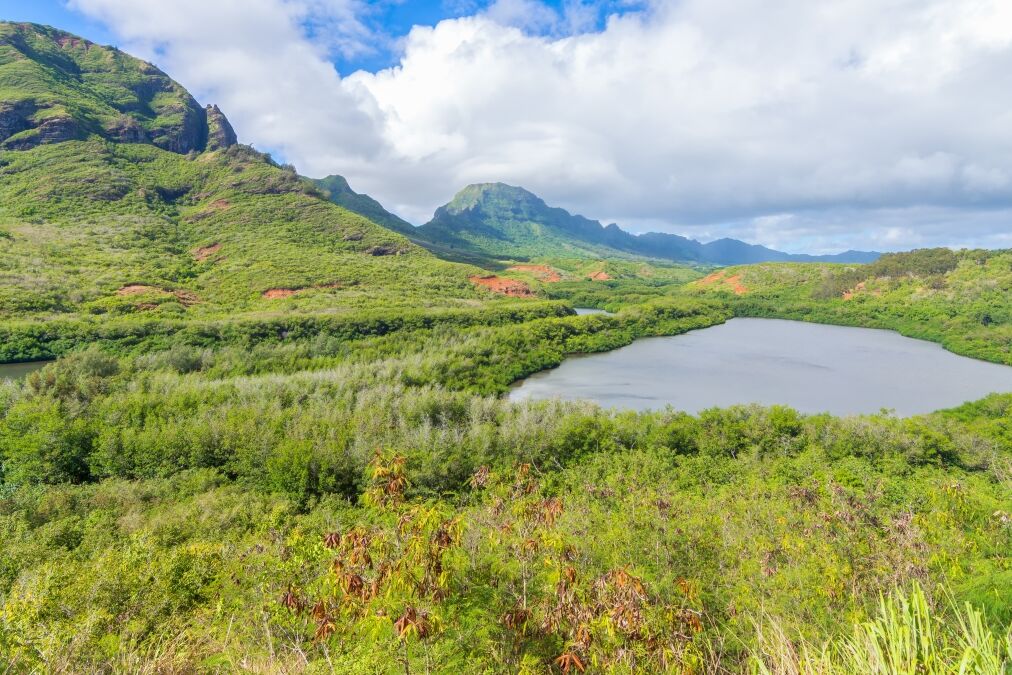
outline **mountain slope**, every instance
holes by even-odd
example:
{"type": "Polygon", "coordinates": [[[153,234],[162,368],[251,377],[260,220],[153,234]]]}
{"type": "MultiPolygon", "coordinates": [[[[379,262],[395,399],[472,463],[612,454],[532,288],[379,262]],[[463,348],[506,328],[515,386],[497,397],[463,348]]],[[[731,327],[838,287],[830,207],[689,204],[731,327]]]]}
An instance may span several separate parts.
{"type": "Polygon", "coordinates": [[[475,269],[443,262],[399,235],[328,201],[314,185],[248,147],[239,145],[227,118],[215,106],[201,107],[185,90],[155,68],[114,49],[97,46],[65,33],[30,24],[0,24],[0,110],[5,137],[0,142],[0,317],[7,319],[50,319],[68,316],[100,322],[111,316],[135,315],[146,320],[298,309],[331,311],[362,306],[440,306],[479,296],[466,279],[475,269]]]}
{"type": "Polygon", "coordinates": [[[337,175],[333,175],[320,179],[316,179],[312,182],[322,190],[330,201],[389,229],[410,236],[414,234],[416,228],[411,224],[385,209],[379,202],[368,195],[354,192],[344,177],[337,175]]]}
{"type": "Polygon", "coordinates": [[[0,149],[27,149],[40,144],[83,139],[94,134],[116,142],[150,143],[162,149],[178,153],[204,150],[210,143],[212,149],[235,143],[234,135],[217,108],[203,109],[184,88],[153,66],[111,47],[102,47],[62,31],[32,24],[0,23],[0,149]]]}
{"type": "Polygon", "coordinates": [[[562,257],[644,257],[723,264],[736,264],[773,261],[817,262],[871,262],[880,254],[852,251],[830,256],[816,256],[789,254],[731,239],[723,239],[705,244],[673,234],[649,233],[638,236],[626,232],[614,224],[602,226],[600,222],[569,213],[563,209],[550,207],[541,199],[524,189],[499,183],[470,185],[460,191],[450,203],[438,209],[430,222],[417,229],[417,236],[447,246],[505,258],[562,257]]]}

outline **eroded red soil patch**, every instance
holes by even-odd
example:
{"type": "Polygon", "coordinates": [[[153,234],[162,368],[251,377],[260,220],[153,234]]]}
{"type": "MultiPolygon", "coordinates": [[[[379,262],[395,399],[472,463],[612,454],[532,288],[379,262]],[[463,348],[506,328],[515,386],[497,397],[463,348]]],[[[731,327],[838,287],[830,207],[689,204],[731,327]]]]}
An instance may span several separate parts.
{"type": "Polygon", "coordinates": [[[512,297],[533,297],[534,294],[526,283],[518,280],[503,278],[494,275],[484,276],[475,276],[469,276],[469,280],[473,284],[487,288],[492,291],[500,294],[512,297]]]}
{"type": "Polygon", "coordinates": [[[327,284],[296,288],[280,288],[270,289],[262,293],[262,297],[266,299],[278,299],[287,298],[306,291],[315,290],[338,289],[343,287],[342,282],[333,282],[327,284]]]}
{"type": "Polygon", "coordinates": [[[203,262],[216,253],[221,250],[222,246],[220,243],[216,243],[209,246],[196,249],[192,253],[196,261],[203,262]]]}
{"type": "Polygon", "coordinates": [[[196,222],[213,216],[215,213],[227,210],[232,206],[227,199],[219,199],[212,202],[203,209],[187,218],[191,222],[196,222]]]}
{"type": "Polygon", "coordinates": [[[603,271],[600,271],[590,274],[588,278],[593,281],[605,281],[611,279],[610,275],[603,271]]]}
{"type": "Polygon", "coordinates": [[[869,291],[866,286],[866,282],[860,282],[853,287],[842,294],[842,299],[846,301],[851,299],[855,296],[867,292],[877,296],[882,296],[882,291],[878,289],[872,290],[869,291]]]}
{"type": "Polygon", "coordinates": [[[277,289],[270,289],[262,293],[262,297],[266,299],[278,299],[291,297],[297,293],[299,289],[275,288],[277,289]]]}
{"type": "Polygon", "coordinates": [[[737,295],[742,295],[748,292],[748,288],[741,282],[741,275],[737,274],[730,276],[726,276],[726,270],[720,270],[694,282],[696,287],[721,286],[725,289],[730,290],[737,295]]]}
{"type": "MultiPolygon", "coordinates": [[[[199,297],[191,291],[181,290],[170,291],[165,289],[144,285],[135,284],[122,287],[116,291],[116,295],[126,297],[144,295],[146,294],[151,295],[165,296],[172,295],[184,306],[189,306],[200,302],[199,297]]],[[[154,309],[158,305],[150,303],[141,303],[136,306],[140,309],[154,309]]]]}
{"type": "Polygon", "coordinates": [[[168,292],[162,289],[150,286],[134,284],[122,287],[116,291],[116,294],[120,296],[127,296],[140,295],[148,293],[164,294],[168,292]]]}
{"type": "Polygon", "coordinates": [[[694,282],[694,285],[699,286],[709,286],[722,280],[725,273],[724,271],[716,271],[705,277],[694,282]]]}
{"type": "Polygon", "coordinates": [[[732,276],[728,277],[723,280],[724,285],[729,287],[737,295],[742,295],[746,293],[748,289],[741,282],[741,274],[737,274],[732,276]]]}
{"type": "Polygon", "coordinates": [[[189,306],[197,303],[200,301],[198,296],[190,291],[177,290],[172,293],[182,305],[189,306]]]}
{"type": "Polygon", "coordinates": [[[545,265],[523,264],[518,264],[507,269],[510,271],[514,271],[531,273],[538,279],[547,283],[561,282],[562,278],[555,270],[550,267],[545,265]]]}

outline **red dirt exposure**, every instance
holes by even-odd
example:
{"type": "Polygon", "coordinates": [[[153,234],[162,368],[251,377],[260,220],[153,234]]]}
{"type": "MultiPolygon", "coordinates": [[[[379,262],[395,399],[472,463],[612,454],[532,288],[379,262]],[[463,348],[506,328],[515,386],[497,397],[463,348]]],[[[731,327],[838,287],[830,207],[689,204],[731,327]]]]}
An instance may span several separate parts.
{"type": "Polygon", "coordinates": [[[509,271],[526,272],[533,274],[538,279],[547,283],[561,282],[562,278],[555,270],[550,267],[545,265],[523,264],[519,264],[508,268],[509,271]]]}
{"type": "MultiPolygon", "coordinates": [[[[124,297],[152,294],[160,296],[164,296],[173,295],[183,306],[189,306],[200,302],[199,297],[191,291],[181,290],[170,291],[165,289],[144,285],[136,284],[121,287],[116,291],[116,295],[124,297]]],[[[136,306],[140,309],[152,309],[158,306],[156,304],[148,303],[141,303],[136,306]]]]}
{"type": "Polygon", "coordinates": [[[603,271],[600,271],[590,274],[588,278],[593,281],[606,281],[611,279],[610,275],[603,271]]]}
{"type": "Polygon", "coordinates": [[[533,297],[534,294],[528,285],[521,281],[512,279],[502,278],[495,275],[481,276],[469,276],[469,281],[476,285],[484,287],[496,293],[512,297],[533,297]]]}
{"type": "Polygon", "coordinates": [[[724,284],[730,288],[737,295],[742,295],[746,293],[748,289],[741,283],[741,277],[740,273],[735,275],[731,276],[724,279],[724,284]]]}
{"type": "Polygon", "coordinates": [[[696,281],[694,285],[701,286],[708,286],[713,284],[719,281],[723,278],[724,272],[722,271],[717,271],[703,278],[696,281]]]}
{"type": "Polygon", "coordinates": [[[196,249],[192,253],[195,260],[199,262],[203,262],[216,253],[221,250],[222,246],[220,243],[216,243],[209,246],[196,249]]]}
{"type": "Polygon", "coordinates": [[[172,293],[182,305],[189,306],[197,303],[200,301],[198,296],[190,291],[177,290],[172,293]]]}
{"type": "Polygon", "coordinates": [[[299,289],[275,288],[277,289],[270,289],[262,293],[262,297],[266,299],[279,299],[291,297],[297,293],[299,289]]]}
{"type": "Polygon", "coordinates": [[[186,219],[191,222],[196,222],[213,216],[215,213],[227,210],[231,207],[231,203],[226,199],[219,199],[210,203],[202,210],[187,217],[186,219]]]}
{"type": "Polygon", "coordinates": [[[139,295],[147,293],[154,293],[163,294],[167,292],[163,290],[155,287],[135,284],[122,287],[116,291],[116,294],[120,296],[128,296],[139,295]]]}
{"type": "Polygon", "coordinates": [[[852,299],[854,295],[859,293],[865,290],[866,286],[866,282],[859,282],[855,287],[849,290],[845,291],[842,295],[842,299],[846,301],[852,299]]]}
{"type": "Polygon", "coordinates": [[[270,289],[262,293],[262,297],[266,299],[281,299],[291,297],[301,292],[313,290],[333,290],[345,287],[341,282],[333,282],[331,283],[307,287],[293,288],[280,288],[270,289]]]}
{"type": "Polygon", "coordinates": [[[741,275],[737,274],[725,277],[727,270],[720,270],[694,282],[697,287],[703,287],[716,285],[726,287],[718,290],[730,290],[737,295],[742,295],[747,293],[748,289],[745,285],[741,283],[741,275]]]}

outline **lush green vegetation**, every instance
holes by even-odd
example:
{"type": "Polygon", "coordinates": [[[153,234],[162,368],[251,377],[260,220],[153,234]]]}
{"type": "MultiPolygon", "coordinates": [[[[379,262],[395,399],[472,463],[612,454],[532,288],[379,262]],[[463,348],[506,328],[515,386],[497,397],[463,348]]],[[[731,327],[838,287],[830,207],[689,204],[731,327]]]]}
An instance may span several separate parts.
{"type": "Polygon", "coordinates": [[[694,284],[695,291],[727,298],[738,315],[776,317],[839,324],[894,329],[906,335],[939,342],[952,352],[1012,365],[1012,251],[998,251],[933,249],[884,256],[877,262],[866,266],[773,264],[728,268],[694,284]],[[740,284],[740,294],[734,294],[734,283],[740,284]]]}
{"type": "Polygon", "coordinates": [[[0,148],[22,149],[43,143],[83,138],[94,135],[126,142],[150,142],[163,149],[183,153],[206,148],[211,130],[207,114],[182,87],[156,68],[114,48],[99,46],[67,33],[38,25],[0,22],[0,148]]]}
{"type": "MultiPolygon", "coordinates": [[[[500,272],[527,282],[541,298],[507,299],[475,287],[467,278],[484,270],[439,259],[406,238],[328,200],[316,185],[250,148],[236,145],[185,155],[157,146],[184,112],[162,95],[189,96],[139,62],[55,31],[1,24],[0,99],[45,101],[27,120],[0,109],[0,121],[31,122],[0,159],[0,361],[61,356],[20,383],[0,381],[0,665],[5,672],[758,672],[1005,673],[1012,667],[1012,393],[919,418],[803,416],[786,408],[739,407],[691,416],[671,410],[640,414],[560,402],[513,404],[501,397],[514,381],[574,354],[613,349],[640,337],[685,332],[741,315],[780,316],[897,328],[979,356],[1009,363],[1010,252],[927,252],[887,257],[868,267],[768,265],[717,271],[598,258],[593,247],[500,272]],[[46,126],[44,109],[73,122],[69,142],[46,126]],[[609,308],[615,315],[572,316],[572,305],[609,308]],[[125,137],[110,122],[124,114],[139,127],[125,137]],[[151,77],[162,93],[145,99],[151,77]]],[[[379,207],[334,179],[327,184],[357,210],[379,207]]],[[[485,264],[485,256],[451,249],[453,242],[426,246],[441,256],[485,264]]],[[[476,211],[463,195],[458,215],[476,211]]]]}
{"type": "Polygon", "coordinates": [[[972,602],[984,630],[1003,640],[1011,618],[1012,484],[1012,396],[997,396],[955,411],[914,419],[805,417],[783,408],[711,410],[696,418],[672,411],[644,414],[609,412],[584,404],[512,404],[480,393],[500,391],[515,377],[558,361],[564,352],[617,346],[650,328],[671,332],[716,319],[716,306],[664,303],[608,316],[553,318],[459,332],[444,326],[354,341],[313,339],[242,349],[185,349],[116,358],[91,349],[65,358],[0,393],[0,450],[3,460],[0,646],[19,669],[283,669],[475,672],[587,667],[615,671],[777,668],[786,645],[806,644],[811,653],[850,634],[849,625],[875,616],[879,594],[921,583],[946,630],[959,631],[952,603],[972,602]]]}

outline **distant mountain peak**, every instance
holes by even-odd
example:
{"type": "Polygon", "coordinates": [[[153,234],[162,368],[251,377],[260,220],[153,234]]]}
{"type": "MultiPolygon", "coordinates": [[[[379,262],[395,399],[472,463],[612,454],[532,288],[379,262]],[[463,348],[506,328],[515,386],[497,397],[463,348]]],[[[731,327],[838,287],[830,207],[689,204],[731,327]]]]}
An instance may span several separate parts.
{"type": "Polygon", "coordinates": [[[503,258],[564,257],[645,257],[677,261],[728,264],[775,261],[813,261],[868,262],[878,257],[877,253],[849,252],[835,256],[811,256],[790,254],[725,237],[706,244],[678,235],[654,232],[635,236],[613,223],[604,226],[598,221],[571,214],[563,209],[549,206],[537,195],[521,187],[500,183],[480,183],[466,186],[446,205],[437,209],[431,221],[416,230],[420,238],[458,250],[467,250],[489,256],[503,258]]]}
{"type": "Polygon", "coordinates": [[[499,208],[506,204],[511,204],[515,207],[524,205],[534,208],[545,207],[545,203],[535,194],[521,187],[509,185],[501,182],[481,183],[471,184],[458,191],[451,201],[443,207],[448,213],[455,214],[479,207],[490,206],[494,208],[499,208]]]}

